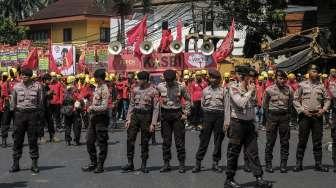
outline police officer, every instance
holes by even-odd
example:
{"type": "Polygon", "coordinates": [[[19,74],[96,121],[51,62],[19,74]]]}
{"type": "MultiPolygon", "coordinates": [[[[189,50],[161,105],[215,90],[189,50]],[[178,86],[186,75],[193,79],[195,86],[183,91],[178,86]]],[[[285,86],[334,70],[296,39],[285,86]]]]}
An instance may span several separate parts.
{"type": "Polygon", "coordinates": [[[151,132],[154,132],[156,123],[157,124],[159,109],[158,94],[156,89],[150,86],[149,81],[149,72],[143,71],[137,74],[139,85],[133,89],[130,100],[130,104],[128,110],[125,126],[127,129],[127,152],[128,164],[122,168],[125,171],[134,171],[133,157],[134,159],[134,147],[138,132],[141,131],[141,155],[142,161],[141,170],[144,174],[150,172],[146,166],[147,163],[149,146],[148,143],[151,137],[151,132]]]}
{"type": "Polygon", "coordinates": [[[165,82],[159,84],[157,87],[160,96],[161,114],[161,132],[163,140],[163,146],[162,144],[164,165],[160,171],[161,172],[167,172],[171,170],[170,164],[171,156],[171,152],[172,136],[174,132],[175,144],[177,149],[177,153],[179,162],[179,173],[185,173],[185,129],[184,122],[190,113],[190,108],[191,100],[190,96],[185,87],[180,83],[176,81],[176,72],[173,70],[167,70],[163,73],[165,82]],[[184,98],[186,102],[186,106],[184,110],[182,108],[181,99],[184,98]]]}
{"type": "Polygon", "coordinates": [[[323,125],[323,114],[327,112],[330,106],[330,98],[325,88],[319,79],[318,70],[317,65],[311,65],[309,71],[309,76],[308,80],[301,82],[299,89],[295,92],[294,96],[294,100],[293,104],[299,115],[299,141],[297,147],[296,159],[297,158],[296,166],[294,169],[295,173],[303,170],[302,163],[308,139],[311,131],[312,132],[313,150],[314,155],[315,159],[315,171],[327,172],[329,168],[323,167],[322,162],[322,147],[323,125]]]}
{"type": "Polygon", "coordinates": [[[280,142],[281,146],[281,160],[280,169],[281,173],[287,173],[287,163],[289,152],[290,126],[289,128],[290,116],[290,112],[292,105],[293,97],[293,93],[289,86],[286,85],[287,76],[285,72],[281,70],[277,70],[275,74],[275,83],[267,88],[264,94],[263,101],[263,108],[265,113],[266,119],[266,142],[265,153],[266,171],[270,173],[274,172],[273,167],[272,169],[273,150],[276,140],[279,131],[280,142]]]}
{"type": "Polygon", "coordinates": [[[20,170],[19,164],[19,160],[22,155],[23,144],[26,131],[28,136],[28,142],[30,151],[30,155],[32,162],[31,170],[34,174],[39,172],[38,163],[39,154],[38,147],[38,138],[39,128],[36,122],[37,118],[38,120],[39,113],[43,107],[43,98],[41,85],[31,80],[33,73],[31,69],[24,68],[22,71],[22,81],[14,86],[12,101],[13,107],[15,113],[14,130],[13,160],[14,160],[13,166],[11,167],[10,172],[16,172],[20,170]]]}
{"type": "Polygon", "coordinates": [[[204,115],[203,123],[203,127],[200,133],[200,142],[198,150],[196,156],[196,165],[192,172],[195,173],[200,172],[201,168],[201,162],[206,154],[207,150],[211,137],[212,132],[214,132],[214,145],[215,145],[213,153],[213,165],[212,170],[216,172],[222,172],[222,170],[218,164],[221,158],[221,150],[222,144],[224,137],[223,125],[224,121],[224,99],[225,89],[221,85],[221,74],[216,70],[209,70],[210,86],[206,87],[202,92],[201,105],[204,115]]]}
{"type": "Polygon", "coordinates": [[[90,122],[87,134],[87,150],[89,154],[91,163],[81,169],[86,172],[90,171],[94,171],[96,173],[102,173],[104,170],[103,166],[107,156],[108,148],[108,124],[109,120],[108,113],[108,103],[109,93],[107,85],[104,82],[106,74],[104,69],[99,69],[94,72],[94,77],[97,84],[94,94],[92,104],[87,109],[90,114],[90,122]],[[99,150],[98,159],[97,157],[97,153],[95,144],[97,139],[99,150]]]}
{"type": "Polygon", "coordinates": [[[224,187],[230,187],[239,188],[241,187],[234,179],[237,168],[238,158],[243,145],[245,148],[245,154],[249,162],[250,167],[257,180],[257,187],[273,187],[270,183],[266,181],[262,178],[263,173],[258,154],[258,148],[256,128],[254,122],[256,101],[254,79],[256,72],[248,66],[240,66],[235,68],[240,78],[240,82],[235,84],[231,84],[228,89],[228,94],[225,98],[225,108],[224,125],[227,130],[229,141],[227,155],[227,169],[226,174],[227,178],[224,187]]]}
{"type": "Polygon", "coordinates": [[[336,172],[336,71],[335,69],[331,69],[330,71],[330,75],[329,82],[327,88],[329,92],[331,99],[331,109],[332,113],[331,118],[331,135],[333,143],[332,144],[332,157],[334,165],[334,172],[336,172]]]}

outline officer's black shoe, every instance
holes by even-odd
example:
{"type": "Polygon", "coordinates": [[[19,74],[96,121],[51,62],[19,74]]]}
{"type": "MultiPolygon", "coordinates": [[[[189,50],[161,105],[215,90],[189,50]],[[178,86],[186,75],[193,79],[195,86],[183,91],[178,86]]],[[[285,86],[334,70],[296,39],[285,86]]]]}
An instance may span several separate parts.
{"type": "Polygon", "coordinates": [[[97,164],[95,163],[90,163],[89,165],[82,167],[82,171],[85,172],[91,172],[95,170],[97,166],[97,164]]]}
{"type": "Polygon", "coordinates": [[[303,170],[302,161],[297,161],[296,165],[293,170],[295,172],[299,172],[303,170]]]}
{"type": "Polygon", "coordinates": [[[69,146],[73,145],[71,143],[71,141],[67,141],[67,145],[69,146]]]}
{"type": "Polygon", "coordinates": [[[334,160],[334,168],[333,172],[336,173],[336,160],[334,160]]]}
{"type": "Polygon", "coordinates": [[[184,163],[180,163],[178,172],[181,173],[185,173],[186,171],[185,164],[184,163]]]}
{"type": "Polygon", "coordinates": [[[77,142],[76,140],[74,145],[76,146],[80,146],[82,144],[78,141],[77,142]]]}
{"type": "Polygon", "coordinates": [[[7,138],[2,138],[2,142],[1,146],[2,148],[6,148],[7,146],[7,138]]]}
{"type": "Polygon", "coordinates": [[[287,161],[281,161],[280,168],[280,172],[283,173],[287,173],[287,161]]]}
{"type": "Polygon", "coordinates": [[[256,187],[265,188],[271,188],[272,187],[272,183],[265,180],[261,177],[258,177],[256,181],[256,187]]]}
{"type": "Polygon", "coordinates": [[[192,173],[197,173],[201,171],[201,161],[198,161],[197,159],[195,167],[193,168],[192,173]]]}
{"type": "Polygon", "coordinates": [[[145,173],[149,173],[149,168],[148,170],[146,161],[142,161],[141,168],[141,172],[145,173]]]}
{"type": "Polygon", "coordinates": [[[265,168],[266,172],[270,173],[274,173],[274,171],[272,167],[272,164],[266,164],[266,170],[265,168]]]}
{"type": "Polygon", "coordinates": [[[98,163],[97,167],[94,171],[94,173],[98,174],[99,173],[103,173],[104,171],[104,167],[102,166],[105,166],[101,163],[98,163]]]}
{"type": "Polygon", "coordinates": [[[241,185],[236,182],[235,181],[233,178],[231,179],[226,179],[224,186],[224,188],[241,188],[241,185]]]}
{"type": "Polygon", "coordinates": [[[9,171],[10,173],[14,173],[20,171],[19,162],[19,160],[14,160],[13,164],[9,171]]]}
{"type": "Polygon", "coordinates": [[[152,139],[152,145],[157,145],[156,139],[152,139]]]}
{"type": "Polygon", "coordinates": [[[39,173],[38,163],[37,159],[33,159],[32,162],[31,170],[32,172],[37,174],[38,173],[39,173]]]}
{"type": "Polygon", "coordinates": [[[125,173],[134,171],[134,164],[132,163],[128,163],[128,164],[122,167],[123,172],[125,173]]]}
{"type": "Polygon", "coordinates": [[[171,171],[171,167],[169,161],[165,161],[164,164],[164,165],[160,170],[161,173],[167,172],[171,171]]]}
{"type": "Polygon", "coordinates": [[[321,163],[317,163],[315,166],[315,171],[324,172],[329,172],[329,168],[328,167],[324,167],[321,163]]]}
{"type": "Polygon", "coordinates": [[[222,168],[220,167],[219,166],[217,161],[216,160],[213,164],[212,169],[214,172],[221,173],[223,172],[222,168]]]}
{"type": "Polygon", "coordinates": [[[245,163],[244,168],[243,170],[248,173],[252,172],[251,168],[250,167],[247,163],[245,163]]]}

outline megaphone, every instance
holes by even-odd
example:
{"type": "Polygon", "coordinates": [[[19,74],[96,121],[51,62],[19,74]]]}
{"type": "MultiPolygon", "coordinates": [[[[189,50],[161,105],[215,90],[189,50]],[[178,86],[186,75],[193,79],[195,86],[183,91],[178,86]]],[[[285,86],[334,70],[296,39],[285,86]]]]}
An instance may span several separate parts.
{"type": "Polygon", "coordinates": [[[182,42],[175,40],[170,44],[170,45],[169,47],[172,53],[177,54],[181,53],[182,52],[184,48],[184,44],[182,42]]]}
{"type": "Polygon", "coordinates": [[[204,55],[209,56],[213,54],[215,49],[214,45],[212,45],[214,44],[208,41],[206,41],[202,44],[201,49],[201,53],[204,55]]]}
{"type": "Polygon", "coordinates": [[[140,52],[145,55],[147,55],[151,54],[154,50],[153,43],[150,41],[143,41],[140,46],[140,52]]]}
{"type": "Polygon", "coordinates": [[[118,41],[115,41],[111,42],[108,46],[108,50],[110,54],[115,55],[119,55],[122,51],[122,44],[118,41]]]}

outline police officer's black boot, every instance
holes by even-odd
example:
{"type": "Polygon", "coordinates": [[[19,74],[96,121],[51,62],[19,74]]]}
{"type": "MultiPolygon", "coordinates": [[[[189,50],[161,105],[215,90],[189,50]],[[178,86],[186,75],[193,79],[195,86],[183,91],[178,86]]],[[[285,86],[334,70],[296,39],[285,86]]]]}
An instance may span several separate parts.
{"type": "Polygon", "coordinates": [[[287,161],[286,160],[282,160],[280,164],[280,172],[283,173],[287,173],[287,161]]]}
{"type": "Polygon", "coordinates": [[[185,163],[184,161],[180,162],[179,167],[179,168],[178,172],[181,173],[185,173],[186,172],[185,163]]]}
{"type": "Polygon", "coordinates": [[[247,161],[246,163],[245,161],[244,168],[243,170],[248,173],[252,172],[252,171],[247,161]]]}
{"type": "Polygon", "coordinates": [[[273,166],[272,168],[272,163],[268,162],[266,164],[266,170],[265,168],[266,172],[270,173],[274,173],[273,166]]]}
{"type": "Polygon", "coordinates": [[[99,173],[103,173],[104,171],[104,162],[98,162],[98,164],[95,170],[94,169],[94,173],[98,174],[99,173]]]}
{"type": "Polygon", "coordinates": [[[38,162],[38,160],[37,159],[33,159],[32,162],[31,171],[34,173],[39,173],[38,162]]]}
{"type": "Polygon", "coordinates": [[[147,161],[146,160],[142,160],[141,168],[141,172],[145,173],[149,173],[149,169],[147,167],[147,161]]]}
{"type": "Polygon", "coordinates": [[[219,167],[218,162],[219,161],[214,161],[213,164],[212,169],[213,171],[218,173],[222,173],[223,171],[221,167],[219,167]]]}
{"type": "Polygon", "coordinates": [[[241,188],[241,185],[235,181],[233,177],[231,178],[232,177],[227,177],[226,182],[225,180],[224,188],[241,188]]]}
{"type": "Polygon", "coordinates": [[[2,138],[2,145],[1,143],[2,148],[6,148],[7,146],[7,138],[2,138]]]}
{"type": "Polygon", "coordinates": [[[129,158],[128,163],[128,164],[122,167],[123,172],[126,173],[126,172],[130,172],[134,171],[134,165],[133,160],[130,160],[129,158]]]}
{"type": "Polygon", "coordinates": [[[257,177],[256,180],[256,187],[261,188],[270,188],[272,187],[272,183],[265,180],[261,177],[257,177]]]}
{"type": "Polygon", "coordinates": [[[19,159],[14,159],[13,164],[9,171],[10,173],[14,173],[20,171],[19,163],[19,159]]]}
{"type": "Polygon", "coordinates": [[[95,159],[91,159],[91,163],[83,167],[82,166],[82,171],[86,172],[90,172],[95,170],[97,166],[97,160],[95,159]]]}
{"type": "Polygon", "coordinates": [[[303,170],[302,161],[303,160],[297,160],[296,165],[293,170],[295,172],[299,172],[303,170]]]}
{"type": "Polygon", "coordinates": [[[336,173],[336,159],[333,160],[334,164],[334,168],[333,172],[336,173]]]}
{"type": "Polygon", "coordinates": [[[161,173],[170,171],[171,169],[170,165],[169,160],[165,161],[164,160],[164,165],[161,169],[160,171],[161,173]]]}
{"type": "Polygon", "coordinates": [[[329,172],[329,168],[328,167],[324,167],[322,164],[322,162],[318,161],[317,163],[316,161],[315,167],[315,171],[324,172],[329,172]]]}
{"type": "Polygon", "coordinates": [[[192,173],[197,173],[201,171],[201,161],[197,160],[196,163],[195,167],[193,168],[192,173]]]}

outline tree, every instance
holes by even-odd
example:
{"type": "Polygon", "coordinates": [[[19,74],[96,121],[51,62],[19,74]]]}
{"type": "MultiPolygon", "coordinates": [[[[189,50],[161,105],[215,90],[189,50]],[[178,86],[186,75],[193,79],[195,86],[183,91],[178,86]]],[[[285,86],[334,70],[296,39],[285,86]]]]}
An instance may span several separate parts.
{"type": "Polygon", "coordinates": [[[22,40],[26,38],[26,34],[27,28],[25,27],[17,26],[15,22],[8,18],[0,18],[0,43],[15,45],[17,42],[22,40]]]}
{"type": "MultiPolygon", "coordinates": [[[[111,11],[115,8],[118,12],[119,17],[120,15],[119,35],[117,36],[121,37],[117,39],[122,43],[123,48],[125,45],[125,17],[133,12],[133,8],[134,4],[139,2],[141,1],[137,0],[96,0],[97,4],[101,7],[104,7],[111,11]]],[[[150,11],[151,4],[150,0],[143,0],[142,2],[144,13],[145,14],[150,11]]]]}
{"type": "Polygon", "coordinates": [[[30,16],[35,12],[44,7],[45,7],[45,1],[47,0],[5,0],[0,2],[1,11],[1,15],[4,17],[9,18],[15,21],[23,20],[24,19],[30,16]]]}

